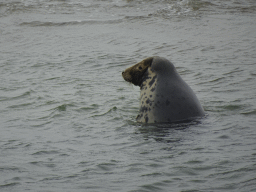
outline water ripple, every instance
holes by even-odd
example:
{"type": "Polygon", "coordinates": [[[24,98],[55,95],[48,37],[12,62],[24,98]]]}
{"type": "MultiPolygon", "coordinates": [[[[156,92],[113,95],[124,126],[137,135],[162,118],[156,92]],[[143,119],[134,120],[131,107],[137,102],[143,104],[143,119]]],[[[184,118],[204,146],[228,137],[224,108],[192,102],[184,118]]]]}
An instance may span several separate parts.
{"type": "Polygon", "coordinates": [[[119,19],[115,20],[85,20],[77,21],[59,22],[46,22],[38,21],[24,22],[20,23],[20,26],[40,27],[45,26],[43,27],[60,26],[77,25],[84,25],[91,24],[89,25],[98,24],[98,25],[105,24],[116,24],[121,22],[121,20],[119,19]]]}
{"type": "Polygon", "coordinates": [[[255,191],[256,132],[255,127],[256,104],[255,99],[255,30],[255,3],[250,0],[232,1],[187,0],[177,1],[155,0],[87,0],[42,0],[38,1],[24,0],[20,2],[4,0],[0,2],[0,44],[0,123],[0,162],[0,190],[7,191],[168,191],[255,191]],[[146,125],[135,122],[139,108],[139,88],[125,82],[121,75],[122,70],[151,55],[163,56],[172,61],[183,78],[196,93],[207,113],[205,117],[188,122],[181,122],[173,124],[156,124],[146,125]]]}

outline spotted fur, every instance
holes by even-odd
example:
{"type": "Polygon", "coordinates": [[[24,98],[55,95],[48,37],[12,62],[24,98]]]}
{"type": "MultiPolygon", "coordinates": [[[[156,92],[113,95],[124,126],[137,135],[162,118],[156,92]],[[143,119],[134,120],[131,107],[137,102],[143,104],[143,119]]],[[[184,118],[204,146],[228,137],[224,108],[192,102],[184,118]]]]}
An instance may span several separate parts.
{"type": "Polygon", "coordinates": [[[193,117],[204,116],[204,111],[196,96],[192,90],[180,77],[172,63],[167,60],[163,58],[157,57],[150,57],[146,59],[125,70],[122,74],[123,78],[127,81],[132,83],[135,85],[140,86],[141,91],[140,94],[140,108],[139,113],[137,117],[137,122],[148,123],[172,122],[189,119],[193,117]]]}

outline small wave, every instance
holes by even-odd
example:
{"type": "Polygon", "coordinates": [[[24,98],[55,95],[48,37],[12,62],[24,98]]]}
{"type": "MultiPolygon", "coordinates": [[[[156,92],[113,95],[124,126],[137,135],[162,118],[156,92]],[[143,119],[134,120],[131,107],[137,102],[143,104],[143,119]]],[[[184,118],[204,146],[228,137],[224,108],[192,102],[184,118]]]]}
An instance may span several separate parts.
{"type": "Polygon", "coordinates": [[[130,22],[140,20],[144,20],[149,19],[151,15],[145,16],[141,15],[143,16],[126,16],[125,15],[124,20],[126,20],[130,22]]]}
{"type": "Polygon", "coordinates": [[[144,189],[143,192],[144,190],[149,191],[162,191],[163,189],[161,185],[162,185],[164,184],[159,185],[158,183],[154,183],[152,184],[142,185],[141,188],[144,189]]]}
{"type": "Polygon", "coordinates": [[[97,106],[95,107],[93,106],[89,107],[82,107],[78,109],[74,110],[78,112],[82,112],[87,111],[85,112],[90,111],[97,109],[99,107],[97,106]]]}
{"type": "Polygon", "coordinates": [[[94,117],[103,116],[108,114],[112,112],[117,110],[117,108],[115,105],[114,107],[110,109],[106,112],[101,114],[94,115],[91,117],[94,117]]]}
{"type": "Polygon", "coordinates": [[[0,2],[0,8],[2,8],[2,10],[0,14],[0,16],[4,16],[17,13],[35,13],[33,12],[41,13],[54,14],[58,13],[63,14],[73,14],[78,11],[88,8],[91,6],[87,6],[86,3],[79,2],[67,2],[64,0],[55,1],[55,2],[51,0],[43,1],[25,1],[25,0],[20,2],[18,1],[12,1],[0,2]]]}
{"type": "Polygon", "coordinates": [[[8,108],[12,108],[17,109],[21,108],[22,109],[25,107],[30,106],[36,103],[34,102],[30,103],[25,103],[14,105],[9,106],[8,108]]]}
{"type": "MultiPolygon", "coordinates": [[[[52,154],[59,154],[59,151],[53,150],[49,150],[51,151],[39,151],[32,154],[33,155],[39,155],[52,154]]],[[[32,163],[33,165],[33,162],[32,163]]]]}
{"type": "Polygon", "coordinates": [[[57,107],[57,110],[62,111],[66,111],[67,105],[65,104],[62,105],[57,107]]]}
{"type": "Polygon", "coordinates": [[[233,111],[242,109],[244,107],[241,105],[228,105],[221,107],[227,110],[233,111]]]}
{"type": "Polygon", "coordinates": [[[27,91],[25,92],[24,92],[20,94],[13,97],[6,97],[5,100],[15,100],[25,98],[28,96],[30,96],[33,91],[27,91]]]}
{"type": "Polygon", "coordinates": [[[208,81],[211,82],[218,82],[223,80],[224,79],[226,78],[224,77],[218,77],[218,78],[208,81]]]}
{"type": "Polygon", "coordinates": [[[2,172],[9,171],[7,172],[11,171],[20,172],[21,170],[19,168],[15,167],[0,167],[0,172],[2,172]]]}
{"type": "Polygon", "coordinates": [[[13,183],[9,183],[1,185],[0,184],[0,188],[4,188],[11,187],[18,185],[20,185],[20,183],[18,182],[11,182],[13,183]]]}
{"type": "Polygon", "coordinates": [[[183,1],[178,1],[168,5],[165,7],[157,10],[155,13],[149,15],[162,17],[168,19],[168,18],[184,16],[196,16],[199,14],[198,10],[206,6],[210,5],[210,3],[204,2],[197,0],[181,0],[183,1]]]}
{"type": "Polygon", "coordinates": [[[20,23],[20,26],[40,27],[42,26],[46,27],[57,26],[55,27],[62,26],[77,25],[94,24],[108,24],[119,23],[122,21],[119,19],[115,19],[117,20],[92,20],[74,21],[61,22],[43,21],[38,21],[24,22],[20,23]]]}
{"type": "Polygon", "coordinates": [[[244,115],[248,115],[246,116],[252,115],[256,115],[256,109],[254,110],[252,110],[247,112],[243,112],[240,114],[244,115]]]}
{"type": "Polygon", "coordinates": [[[67,107],[72,107],[76,105],[73,104],[64,104],[57,106],[55,109],[55,110],[60,111],[66,111],[67,107]]]}
{"type": "Polygon", "coordinates": [[[107,171],[112,171],[116,165],[116,163],[100,163],[102,164],[98,164],[97,166],[100,170],[107,171]]]}
{"type": "Polygon", "coordinates": [[[205,110],[211,112],[226,112],[228,111],[234,113],[239,112],[245,108],[247,107],[245,105],[237,104],[222,105],[218,103],[217,102],[215,106],[211,105],[212,106],[205,106],[205,110]]]}

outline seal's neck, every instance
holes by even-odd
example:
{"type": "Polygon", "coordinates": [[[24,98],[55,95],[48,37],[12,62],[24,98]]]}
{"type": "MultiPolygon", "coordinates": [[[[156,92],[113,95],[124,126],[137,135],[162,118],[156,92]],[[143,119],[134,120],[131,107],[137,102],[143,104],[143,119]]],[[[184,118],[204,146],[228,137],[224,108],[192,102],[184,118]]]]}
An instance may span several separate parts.
{"type": "Polygon", "coordinates": [[[152,87],[153,83],[155,86],[156,81],[156,77],[157,77],[156,73],[151,70],[151,68],[148,68],[148,69],[144,74],[142,78],[142,82],[140,86],[140,89],[143,90],[147,89],[148,88],[152,87]]]}

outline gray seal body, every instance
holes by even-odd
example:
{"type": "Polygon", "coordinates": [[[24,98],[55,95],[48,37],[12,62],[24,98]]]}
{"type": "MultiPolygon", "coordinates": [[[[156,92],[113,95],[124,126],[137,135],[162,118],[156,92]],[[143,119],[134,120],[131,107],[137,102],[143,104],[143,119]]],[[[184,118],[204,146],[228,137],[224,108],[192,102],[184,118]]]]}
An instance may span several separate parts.
{"type": "Polygon", "coordinates": [[[188,85],[180,76],[177,72],[174,66],[171,62],[164,58],[158,57],[150,57],[144,60],[125,70],[122,74],[123,78],[127,81],[139,86],[141,90],[140,97],[140,109],[139,113],[137,117],[137,121],[143,123],[159,123],[174,122],[193,119],[197,117],[204,116],[204,111],[200,103],[192,89],[188,85]]]}

